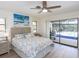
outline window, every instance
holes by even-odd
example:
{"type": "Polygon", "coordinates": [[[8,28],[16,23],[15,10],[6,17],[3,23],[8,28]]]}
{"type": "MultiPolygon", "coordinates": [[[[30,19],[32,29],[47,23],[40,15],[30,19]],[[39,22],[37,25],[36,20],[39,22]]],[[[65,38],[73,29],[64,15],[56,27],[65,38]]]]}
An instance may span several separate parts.
{"type": "Polygon", "coordinates": [[[6,30],[6,24],[5,20],[6,19],[0,18],[0,32],[5,32],[6,30]]]}
{"type": "Polygon", "coordinates": [[[4,18],[0,18],[0,40],[6,40],[6,36],[5,38],[6,32],[6,20],[4,18]]]}
{"type": "Polygon", "coordinates": [[[33,21],[32,23],[33,33],[37,32],[37,21],[33,21]]]}

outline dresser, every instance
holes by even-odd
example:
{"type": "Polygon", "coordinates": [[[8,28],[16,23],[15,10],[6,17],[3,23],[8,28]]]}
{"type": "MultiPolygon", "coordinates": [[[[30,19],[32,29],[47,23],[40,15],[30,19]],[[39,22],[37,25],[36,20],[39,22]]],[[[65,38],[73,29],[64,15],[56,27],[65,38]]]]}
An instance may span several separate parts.
{"type": "Polygon", "coordinates": [[[1,41],[0,39],[0,55],[5,53],[9,52],[10,48],[9,41],[8,43],[7,37],[0,37],[1,41]]]}

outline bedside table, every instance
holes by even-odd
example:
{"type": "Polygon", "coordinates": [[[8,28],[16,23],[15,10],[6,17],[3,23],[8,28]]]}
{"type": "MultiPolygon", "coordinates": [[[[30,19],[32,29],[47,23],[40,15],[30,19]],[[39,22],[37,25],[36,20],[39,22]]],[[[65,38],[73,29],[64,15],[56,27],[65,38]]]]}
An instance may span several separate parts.
{"type": "Polygon", "coordinates": [[[6,39],[4,40],[0,40],[0,55],[5,53],[9,52],[10,48],[9,46],[10,46],[8,41],[7,38],[8,37],[0,37],[0,39],[6,39]]]}

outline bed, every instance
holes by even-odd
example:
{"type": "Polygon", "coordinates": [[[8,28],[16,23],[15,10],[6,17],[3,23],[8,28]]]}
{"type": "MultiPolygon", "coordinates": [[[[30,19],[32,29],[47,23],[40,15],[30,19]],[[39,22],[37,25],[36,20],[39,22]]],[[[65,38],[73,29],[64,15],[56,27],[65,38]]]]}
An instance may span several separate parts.
{"type": "Polygon", "coordinates": [[[30,27],[14,27],[12,28],[11,29],[11,38],[12,48],[20,57],[25,58],[39,58],[43,57],[49,53],[49,51],[50,53],[53,48],[54,47],[50,45],[54,43],[50,40],[50,39],[42,37],[36,36],[31,35],[33,34],[29,35],[31,34],[28,35],[26,34],[31,32],[31,31],[30,27]],[[19,38],[18,36],[19,33],[19,38]]]}

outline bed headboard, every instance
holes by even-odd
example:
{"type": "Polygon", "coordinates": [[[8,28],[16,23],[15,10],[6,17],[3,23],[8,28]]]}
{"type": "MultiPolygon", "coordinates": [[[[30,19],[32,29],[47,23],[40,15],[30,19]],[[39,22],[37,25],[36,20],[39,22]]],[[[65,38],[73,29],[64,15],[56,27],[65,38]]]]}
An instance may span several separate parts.
{"type": "Polygon", "coordinates": [[[31,32],[31,28],[29,27],[12,27],[11,30],[11,39],[15,36],[13,35],[25,33],[30,33],[31,32]]]}

